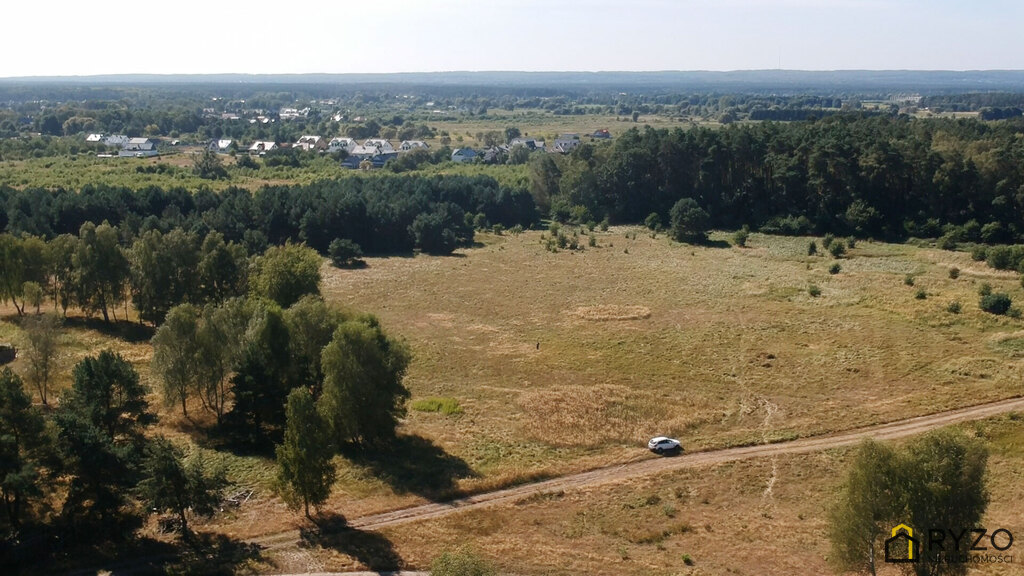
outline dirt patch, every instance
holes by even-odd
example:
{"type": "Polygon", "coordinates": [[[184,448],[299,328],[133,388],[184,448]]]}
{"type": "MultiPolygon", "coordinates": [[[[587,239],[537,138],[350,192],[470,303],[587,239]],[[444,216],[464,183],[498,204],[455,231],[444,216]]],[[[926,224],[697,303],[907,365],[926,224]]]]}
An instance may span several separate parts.
{"type": "Polygon", "coordinates": [[[622,321],[648,319],[651,315],[651,311],[648,307],[640,306],[600,305],[594,306],[582,306],[567,312],[569,314],[578,318],[591,321],[622,321]]]}

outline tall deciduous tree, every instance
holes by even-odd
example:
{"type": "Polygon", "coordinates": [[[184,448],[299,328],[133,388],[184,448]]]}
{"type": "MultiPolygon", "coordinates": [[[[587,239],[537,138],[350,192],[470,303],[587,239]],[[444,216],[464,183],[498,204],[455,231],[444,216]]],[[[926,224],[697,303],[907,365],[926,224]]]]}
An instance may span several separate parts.
{"type": "Polygon", "coordinates": [[[247,277],[247,255],[244,247],[234,242],[226,243],[222,234],[218,232],[210,232],[203,240],[198,268],[200,288],[200,294],[205,302],[220,302],[230,297],[244,295],[247,277]]]}
{"type": "Polygon", "coordinates": [[[80,229],[78,246],[73,259],[76,272],[76,286],[78,290],[78,303],[85,310],[91,312],[101,311],[105,322],[110,320],[110,311],[123,301],[130,272],[129,263],[119,244],[117,229],[106,223],[97,226],[88,221],[80,229]]]}
{"type": "Polygon", "coordinates": [[[50,288],[55,310],[59,307],[66,318],[68,307],[73,303],[76,292],[75,279],[74,256],[77,250],[78,237],[68,234],[62,234],[49,242],[47,246],[49,252],[48,259],[50,269],[49,273],[51,280],[50,288]]]}
{"type": "Polygon", "coordinates": [[[268,298],[284,308],[291,306],[303,296],[309,294],[319,294],[321,278],[320,270],[321,258],[315,251],[303,245],[288,243],[282,246],[275,246],[270,248],[256,260],[255,276],[250,280],[250,288],[256,295],[268,298]]]}
{"type": "Polygon", "coordinates": [[[308,389],[300,387],[292,390],[288,396],[286,412],[286,425],[283,443],[276,448],[278,477],[284,498],[293,507],[303,506],[306,517],[311,519],[310,506],[318,508],[327,500],[337,473],[332,462],[334,452],[329,427],[320,414],[308,389]]]}
{"type": "MultiPolygon", "coordinates": [[[[989,501],[985,475],[988,453],[982,441],[951,429],[944,429],[917,439],[909,447],[909,461],[905,464],[909,478],[904,517],[909,517],[912,526],[927,527],[941,526],[963,531],[978,526],[989,501]]],[[[966,575],[969,563],[932,562],[929,554],[923,554],[920,561],[912,565],[917,576],[966,575]]],[[[968,556],[973,543],[966,537],[956,544],[951,538],[944,541],[945,554],[949,556],[968,556]]]]}
{"type": "MultiPolygon", "coordinates": [[[[956,531],[968,530],[978,525],[988,502],[985,474],[987,452],[983,444],[959,431],[940,430],[919,438],[900,451],[872,442],[863,443],[852,463],[840,496],[830,511],[830,535],[834,563],[838,569],[875,573],[878,559],[884,555],[884,541],[893,526],[904,522],[922,531],[938,527],[956,531]]],[[[935,555],[919,549],[918,561],[911,565],[914,573],[920,576],[960,575],[966,573],[969,563],[935,561],[935,555]]],[[[943,554],[967,556],[972,543],[968,537],[956,542],[950,537],[943,542],[943,554]]]]}
{"type": "Polygon", "coordinates": [[[163,324],[158,329],[152,340],[153,348],[152,369],[161,380],[164,400],[168,405],[178,404],[181,408],[183,416],[188,417],[187,402],[191,394],[197,391],[197,379],[199,375],[198,351],[199,310],[191,304],[182,304],[170,309],[163,324]]]}
{"type": "Polygon", "coordinates": [[[861,444],[851,464],[839,499],[831,510],[829,527],[832,550],[830,558],[836,567],[844,570],[867,571],[874,575],[878,564],[884,555],[883,545],[889,523],[900,506],[900,492],[903,487],[896,484],[898,466],[895,452],[888,446],[869,440],[861,444]]]}
{"type": "Polygon", "coordinates": [[[323,392],[319,401],[322,412],[328,420],[336,443],[372,443],[393,437],[399,419],[405,414],[405,402],[410,395],[402,381],[411,357],[405,345],[386,336],[375,318],[369,317],[342,323],[336,330],[331,341],[323,350],[321,358],[324,377],[323,392]]]}
{"type": "Polygon", "coordinates": [[[9,234],[1,234],[0,239],[0,287],[0,297],[4,303],[11,300],[20,316],[24,313],[24,306],[20,305],[18,301],[23,295],[23,288],[26,276],[23,245],[21,240],[9,234]]]}
{"type": "Polygon", "coordinates": [[[221,424],[229,396],[228,380],[235,366],[241,361],[249,316],[244,300],[240,298],[232,298],[217,306],[209,305],[204,309],[196,339],[197,349],[198,391],[204,406],[216,415],[218,424],[221,424]]]}
{"type": "Polygon", "coordinates": [[[285,319],[289,329],[292,362],[295,373],[293,385],[306,387],[318,397],[323,379],[322,365],[320,359],[323,348],[329,344],[339,324],[347,318],[337,310],[328,306],[320,296],[306,295],[285,311],[285,319]]]}
{"type": "Polygon", "coordinates": [[[27,379],[37,390],[41,401],[44,405],[48,404],[50,378],[55,368],[58,350],[58,341],[60,336],[61,320],[55,313],[33,317],[26,320],[24,326],[27,337],[26,357],[28,362],[27,379]]]}
{"type": "Polygon", "coordinates": [[[197,272],[200,257],[195,237],[176,228],[165,235],[154,229],[144,233],[133,245],[131,251],[132,289],[132,299],[141,319],[157,324],[161,323],[170,309],[176,305],[188,302],[199,302],[199,278],[197,272]]]}

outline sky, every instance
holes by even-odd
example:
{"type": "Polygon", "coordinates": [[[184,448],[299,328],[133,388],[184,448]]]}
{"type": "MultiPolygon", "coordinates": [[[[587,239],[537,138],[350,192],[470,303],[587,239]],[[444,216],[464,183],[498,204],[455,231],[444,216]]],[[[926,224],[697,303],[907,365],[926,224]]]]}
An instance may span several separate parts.
{"type": "Polygon", "coordinates": [[[506,2],[471,0],[346,0],[289,2],[261,0],[178,0],[167,2],[58,0],[40,3],[11,0],[3,9],[4,31],[0,38],[0,77],[140,73],[314,73],[467,71],[736,70],[781,68],[808,70],[871,69],[1024,69],[1024,2],[1013,0],[521,0],[506,2]]]}

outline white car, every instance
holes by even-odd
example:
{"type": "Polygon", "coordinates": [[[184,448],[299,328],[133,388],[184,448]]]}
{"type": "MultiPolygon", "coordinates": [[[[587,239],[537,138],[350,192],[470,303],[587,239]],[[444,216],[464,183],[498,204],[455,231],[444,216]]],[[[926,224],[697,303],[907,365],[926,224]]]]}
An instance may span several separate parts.
{"type": "Polygon", "coordinates": [[[681,451],[681,444],[678,440],[666,437],[654,437],[648,443],[649,450],[658,454],[681,451]]]}

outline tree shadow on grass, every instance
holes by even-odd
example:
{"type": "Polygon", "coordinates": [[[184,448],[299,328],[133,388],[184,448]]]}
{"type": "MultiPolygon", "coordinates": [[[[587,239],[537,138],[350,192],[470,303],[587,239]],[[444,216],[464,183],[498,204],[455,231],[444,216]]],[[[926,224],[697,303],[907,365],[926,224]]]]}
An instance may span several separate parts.
{"type": "Polygon", "coordinates": [[[59,538],[57,530],[46,529],[15,542],[0,541],[0,573],[13,575],[30,574],[66,574],[87,576],[91,574],[104,573],[114,576],[125,574],[236,574],[239,570],[252,569],[268,565],[258,545],[236,540],[221,534],[193,533],[188,539],[171,542],[146,537],[117,539],[97,539],[91,543],[67,535],[59,538]]]}
{"type": "Polygon", "coordinates": [[[150,326],[123,320],[108,322],[96,318],[79,317],[69,317],[64,320],[64,326],[71,328],[82,328],[95,330],[105,335],[130,343],[139,343],[151,341],[156,329],[150,326]]]}
{"type": "Polygon", "coordinates": [[[232,575],[241,571],[251,571],[269,563],[263,557],[260,545],[231,538],[223,534],[211,533],[192,533],[189,538],[181,543],[179,553],[176,558],[163,565],[164,572],[187,574],[217,574],[232,575]]]}
{"type": "Polygon", "coordinates": [[[357,465],[368,468],[374,476],[386,481],[397,493],[413,493],[435,501],[446,500],[458,495],[456,483],[458,479],[476,477],[475,473],[467,463],[459,457],[449,454],[430,440],[414,435],[401,435],[385,446],[346,451],[345,456],[357,465]]]}
{"type": "Polygon", "coordinates": [[[351,557],[374,571],[394,571],[402,568],[403,560],[397,553],[389,540],[378,532],[364,531],[348,526],[345,517],[339,514],[329,513],[318,515],[316,525],[300,528],[301,545],[305,547],[319,547],[336,551],[351,557]]]}
{"type": "Polygon", "coordinates": [[[709,248],[731,248],[732,245],[728,242],[724,240],[714,240],[704,237],[706,238],[693,240],[692,243],[695,245],[704,247],[709,248]]]}

